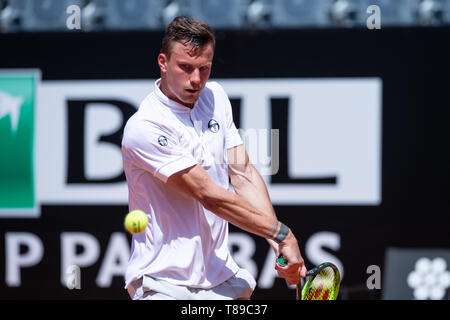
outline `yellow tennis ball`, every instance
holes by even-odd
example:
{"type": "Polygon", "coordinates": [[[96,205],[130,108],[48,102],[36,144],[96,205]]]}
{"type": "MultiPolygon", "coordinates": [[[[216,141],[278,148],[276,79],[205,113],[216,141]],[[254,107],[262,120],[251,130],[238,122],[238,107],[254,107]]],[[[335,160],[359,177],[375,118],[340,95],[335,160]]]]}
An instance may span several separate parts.
{"type": "Polygon", "coordinates": [[[133,210],[126,215],[124,224],[126,229],[131,233],[136,234],[140,233],[144,231],[148,223],[148,217],[144,211],[140,210],[133,210]]]}

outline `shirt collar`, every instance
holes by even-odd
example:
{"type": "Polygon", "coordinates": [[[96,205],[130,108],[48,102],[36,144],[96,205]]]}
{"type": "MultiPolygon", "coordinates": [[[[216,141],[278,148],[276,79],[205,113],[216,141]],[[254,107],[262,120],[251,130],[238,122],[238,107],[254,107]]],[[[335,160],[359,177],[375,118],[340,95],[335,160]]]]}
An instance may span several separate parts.
{"type": "Polygon", "coordinates": [[[193,108],[192,109],[181,104],[169,98],[162,92],[160,88],[161,78],[159,78],[159,79],[155,81],[154,90],[156,96],[163,104],[171,109],[176,112],[183,113],[188,113],[192,111],[198,103],[198,99],[195,103],[193,108]]]}

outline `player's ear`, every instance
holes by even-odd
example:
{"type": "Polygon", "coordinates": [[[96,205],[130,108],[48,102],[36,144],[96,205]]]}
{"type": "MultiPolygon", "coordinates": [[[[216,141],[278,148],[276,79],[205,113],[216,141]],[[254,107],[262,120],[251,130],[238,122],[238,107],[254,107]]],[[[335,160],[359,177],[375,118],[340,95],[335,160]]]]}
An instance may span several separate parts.
{"type": "Polygon", "coordinates": [[[158,64],[161,70],[161,72],[166,72],[167,70],[167,64],[168,60],[166,55],[164,53],[160,53],[158,56],[158,64]]]}

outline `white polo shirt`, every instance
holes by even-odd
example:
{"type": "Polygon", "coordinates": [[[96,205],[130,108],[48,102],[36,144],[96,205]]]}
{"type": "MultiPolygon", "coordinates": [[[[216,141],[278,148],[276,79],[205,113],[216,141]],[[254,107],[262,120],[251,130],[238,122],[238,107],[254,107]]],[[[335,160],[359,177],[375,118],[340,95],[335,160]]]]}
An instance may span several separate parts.
{"type": "Polygon", "coordinates": [[[217,185],[228,190],[229,184],[226,150],[243,143],[233,122],[231,105],[223,88],[217,82],[209,82],[202,91],[194,107],[190,109],[166,97],[159,88],[160,79],[155,82],[155,90],[145,98],[137,111],[128,121],[125,127],[122,143],[123,164],[129,191],[129,210],[141,209],[148,214],[149,222],[145,232],[132,237],[131,253],[125,277],[126,287],[134,280],[146,275],[178,285],[207,289],[218,285],[233,276],[239,268],[231,256],[228,247],[228,222],[206,209],[196,200],[167,185],[166,181],[174,173],[197,164],[202,166],[217,185]]]}

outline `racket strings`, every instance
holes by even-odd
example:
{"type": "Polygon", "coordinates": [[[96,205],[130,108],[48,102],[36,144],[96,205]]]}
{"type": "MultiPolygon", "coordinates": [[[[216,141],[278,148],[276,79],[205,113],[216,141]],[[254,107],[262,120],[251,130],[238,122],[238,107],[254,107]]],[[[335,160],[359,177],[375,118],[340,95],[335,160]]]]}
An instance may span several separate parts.
{"type": "Polygon", "coordinates": [[[305,288],[303,300],[332,300],[336,299],[337,293],[339,289],[339,281],[337,281],[336,274],[331,267],[328,267],[323,269],[305,284],[305,288]]]}

